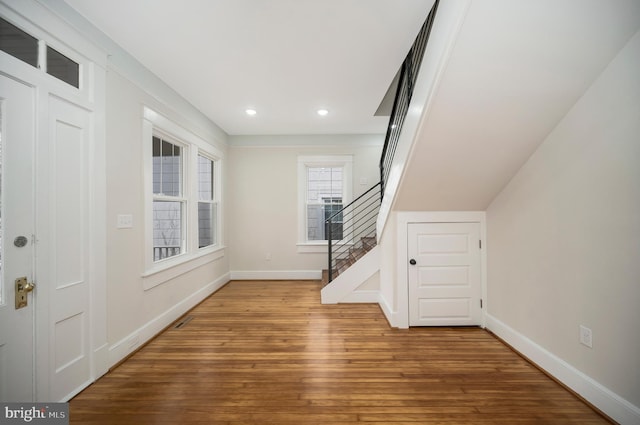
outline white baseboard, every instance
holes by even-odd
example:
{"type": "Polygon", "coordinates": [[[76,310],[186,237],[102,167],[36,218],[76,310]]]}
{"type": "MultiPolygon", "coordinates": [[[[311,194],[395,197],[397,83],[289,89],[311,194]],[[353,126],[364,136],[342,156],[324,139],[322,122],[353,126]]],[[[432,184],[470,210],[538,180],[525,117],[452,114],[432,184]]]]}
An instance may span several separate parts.
{"type": "Polygon", "coordinates": [[[109,368],[109,346],[107,342],[101,346],[95,349],[93,355],[94,357],[92,375],[94,381],[96,380],[107,372],[109,368]]]}
{"type": "Polygon", "coordinates": [[[112,367],[138,348],[143,344],[151,339],[176,320],[207,297],[222,287],[230,281],[230,274],[226,273],[220,277],[176,304],[166,311],[114,344],[109,349],[109,367],[112,367]]]}
{"type": "Polygon", "coordinates": [[[322,277],[322,270],[268,270],[264,271],[231,271],[231,280],[320,280],[322,277]]]}
{"type": "Polygon", "coordinates": [[[634,405],[602,385],[574,367],[491,315],[486,314],[486,328],[498,336],[511,346],[565,385],[570,388],[590,403],[614,420],[623,425],[640,424],[640,408],[634,405]]]}
{"type": "Polygon", "coordinates": [[[61,398],[58,402],[64,403],[68,402],[74,397],[94,382],[95,381],[89,380],[74,389],[68,394],[61,398]]]}
{"type": "Polygon", "coordinates": [[[408,328],[408,319],[404,320],[400,320],[398,312],[394,311],[383,296],[379,294],[378,302],[390,326],[395,328],[406,329],[408,328]]]}

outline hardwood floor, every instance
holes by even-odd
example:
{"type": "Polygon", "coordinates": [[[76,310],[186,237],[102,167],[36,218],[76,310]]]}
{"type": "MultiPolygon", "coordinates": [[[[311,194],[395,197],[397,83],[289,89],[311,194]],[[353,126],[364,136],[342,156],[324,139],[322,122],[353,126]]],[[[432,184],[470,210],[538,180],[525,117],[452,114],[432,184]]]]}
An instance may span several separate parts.
{"type": "Polygon", "coordinates": [[[194,318],[181,328],[168,330],[70,402],[71,424],[323,424],[332,425],[365,422],[369,424],[553,424],[557,423],[596,424],[608,422],[574,396],[516,354],[486,331],[476,328],[414,328],[403,330],[390,328],[377,305],[364,304],[321,305],[319,301],[320,282],[304,281],[238,281],[230,283],[188,314],[194,318]]]}

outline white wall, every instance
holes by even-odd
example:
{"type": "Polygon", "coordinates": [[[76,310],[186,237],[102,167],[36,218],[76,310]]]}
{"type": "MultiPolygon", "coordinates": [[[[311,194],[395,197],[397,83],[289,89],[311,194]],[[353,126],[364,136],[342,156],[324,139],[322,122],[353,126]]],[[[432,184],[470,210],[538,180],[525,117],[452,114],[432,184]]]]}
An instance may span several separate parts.
{"type": "Polygon", "coordinates": [[[192,122],[197,121],[190,110],[183,108],[177,111],[161,102],[111,67],[107,73],[106,136],[107,142],[107,247],[108,339],[111,346],[110,361],[114,362],[172,321],[190,306],[204,297],[215,287],[228,280],[228,258],[225,254],[220,258],[147,290],[143,288],[145,261],[143,155],[143,105],[147,106],[208,141],[213,142],[218,149],[225,153],[226,145],[213,125],[209,128],[202,128],[192,122]],[[134,226],[130,229],[116,229],[117,214],[132,214],[134,226]]]}
{"type": "Polygon", "coordinates": [[[634,405],[625,410],[604,411],[625,424],[640,420],[640,265],[640,32],[636,34],[596,80],[488,208],[488,312],[491,318],[540,349],[563,361],[595,381],[594,387],[600,386],[634,405]],[[593,330],[593,349],[579,344],[579,325],[585,325],[593,330]]]}
{"type": "MultiPolygon", "coordinates": [[[[441,0],[412,102],[415,111],[424,112],[402,178],[393,209],[408,211],[480,211],[485,209],[629,39],[640,27],[640,2],[636,0],[548,0],[526,1],[496,0],[441,0]],[[423,90],[435,80],[435,84],[426,97],[423,90]]],[[[409,113],[408,122],[414,121],[409,113]]]]}
{"type": "Polygon", "coordinates": [[[230,265],[234,278],[311,278],[310,271],[318,272],[326,268],[327,253],[299,253],[297,245],[298,239],[298,183],[297,178],[298,156],[325,155],[353,155],[353,194],[354,198],[368,189],[380,179],[378,165],[384,137],[377,135],[366,136],[358,135],[351,136],[337,135],[333,136],[254,136],[230,137],[228,191],[227,199],[231,213],[228,219],[228,242],[231,261],[230,265]],[[365,179],[367,184],[361,184],[361,179],[365,179]]]}

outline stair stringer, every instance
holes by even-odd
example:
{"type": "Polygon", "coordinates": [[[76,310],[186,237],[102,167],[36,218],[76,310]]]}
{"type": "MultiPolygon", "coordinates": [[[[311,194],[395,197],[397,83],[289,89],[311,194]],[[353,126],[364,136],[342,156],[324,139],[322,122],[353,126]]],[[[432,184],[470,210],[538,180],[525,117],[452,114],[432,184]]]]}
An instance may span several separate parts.
{"type": "MultiPolygon", "coordinates": [[[[337,304],[344,300],[377,272],[380,270],[380,247],[376,245],[362,257],[347,269],[341,273],[321,290],[321,304],[337,304]]],[[[373,300],[369,302],[377,302],[377,300],[373,300]]]]}

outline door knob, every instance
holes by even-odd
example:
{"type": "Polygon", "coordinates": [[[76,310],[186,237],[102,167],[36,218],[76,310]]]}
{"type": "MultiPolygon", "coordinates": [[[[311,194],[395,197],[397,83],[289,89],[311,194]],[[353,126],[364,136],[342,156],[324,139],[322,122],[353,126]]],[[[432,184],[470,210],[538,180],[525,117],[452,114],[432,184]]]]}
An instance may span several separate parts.
{"type": "Polygon", "coordinates": [[[414,259],[410,259],[409,263],[412,265],[416,265],[416,260],[414,259]]]}
{"type": "Polygon", "coordinates": [[[28,302],[27,295],[30,291],[31,293],[35,287],[35,283],[28,282],[27,277],[22,277],[15,280],[15,308],[18,309],[26,307],[28,302]]]}

